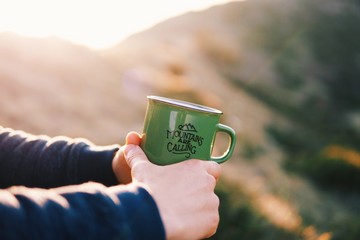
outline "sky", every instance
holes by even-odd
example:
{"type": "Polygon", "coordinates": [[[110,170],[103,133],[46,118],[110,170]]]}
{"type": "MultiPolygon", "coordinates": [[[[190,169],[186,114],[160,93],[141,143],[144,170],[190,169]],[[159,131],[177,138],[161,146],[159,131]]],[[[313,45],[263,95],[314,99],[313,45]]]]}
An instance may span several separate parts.
{"type": "Polygon", "coordinates": [[[120,42],[130,35],[144,30],[152,26],[169,18],[191,11],[195,11],[202,10],[214,5],[224,4],[233,0],[0,0],[0,32],[13,32],[23,36],[38,37],[43,37],[54,36],[93,48],[104,48],[112,46],[120,42]]]}

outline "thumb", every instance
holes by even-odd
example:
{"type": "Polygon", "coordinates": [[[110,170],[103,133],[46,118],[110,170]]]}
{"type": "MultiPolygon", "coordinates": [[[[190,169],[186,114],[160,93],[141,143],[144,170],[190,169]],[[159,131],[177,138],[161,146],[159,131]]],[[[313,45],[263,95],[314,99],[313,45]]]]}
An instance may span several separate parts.
{"type": "Polygon", "coordinates": [[[139,133],[135,132],[131,132],[127,134],[126,139],[126,145],[132,144],[135,145],[140,145],[141,141],[141,137],[139,133]]]}
{"type": "Polygon", "coordinates": [[[134,165],[140,162],[149,162],[149,161],[142,149],[138,146],[137,145],[129,144],[124,148],[124,153],[125,159],[130,168],[133,168],[134,165]]]}

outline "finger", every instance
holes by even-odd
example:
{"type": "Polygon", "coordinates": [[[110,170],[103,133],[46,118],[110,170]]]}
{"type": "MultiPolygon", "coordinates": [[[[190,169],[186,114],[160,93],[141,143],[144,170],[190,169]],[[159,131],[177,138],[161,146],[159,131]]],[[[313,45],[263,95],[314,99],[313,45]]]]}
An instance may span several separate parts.
{"type": "Polygon", "coordinates": [[[126,144],[140,145],[141,141],[141,137],[138,133],[134,132],[131,132],[127,134],[126,139],[126,144]]]}
{"type": "Polygon", "coordinates": [[[213,161],[206,162],[207,164],[207,171],[210,175],[214,176],[214,177],[217,181],[220,177],[221,173],[221,168],[220,164],[217,163],[213,161]]]}
{"type": "Polygon", "coordinates": [[[130,168],[134,168],[133,167],[136,163],[143,162],[149,162],[145,154],[139,146],[130,144],[131,145],[126,145],[124,149],[124,153],[125,159],[130,168]]]}
{"type": "Polygon", "coordinates": [[[125,146],[122,146],[118,151],[113,162],[113,170],[116,176],[119,183],[125,184],[130,183],[132,179],[131,176],[131,170],[127,163],[125,159],[124,150],[125,146]]]}

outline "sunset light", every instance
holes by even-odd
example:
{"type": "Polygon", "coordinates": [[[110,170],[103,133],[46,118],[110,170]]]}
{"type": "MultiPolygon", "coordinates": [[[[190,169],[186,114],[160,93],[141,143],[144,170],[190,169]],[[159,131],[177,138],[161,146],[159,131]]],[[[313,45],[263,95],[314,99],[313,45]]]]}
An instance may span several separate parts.
{"type": "Polygon", "coordinates": [[[55,239],[114,239],[118,236],[151,239],[160,239],[171,236],[187,239],[264,240],[360,240],[360,1],[315,0],[0,0],[0,239],[55,239]],[[221,119],[212,119],[212,110],[201,120],[184,109],[169,111],[168,105],[151,112],[150,96],[156,99],[174,99],[221,110],[221,119]],[[184,226],[173,234],[171,224],[184,226]],[[136,145],[137,156],[131,156],[132,143],[136,145]],[[172,212],[159,215],[158,209],[172,212]],[[137,169],[134,161],[145,164],[137,169]],[[130,150],[123,157],[122,149],[130,150]]]}
{"type": "Polygon", "coordinates": [[[202,10],[214,5],[223,4],[231,0],[200,0],[196,1],[164,0],[143,1],[137,0],[128,1],[122,0],[109,0],[105,1],[95,0],[34,0],[30,1],[22,0],[16,0],[10,1],[0,0],[0,32],[13,32],[24,36],[39,37],[55,36],[94,48],[102,48],[109,47],[117,43],[132,34],[146,29],[164,20],[184,13],[190,11],[202,10]]]}

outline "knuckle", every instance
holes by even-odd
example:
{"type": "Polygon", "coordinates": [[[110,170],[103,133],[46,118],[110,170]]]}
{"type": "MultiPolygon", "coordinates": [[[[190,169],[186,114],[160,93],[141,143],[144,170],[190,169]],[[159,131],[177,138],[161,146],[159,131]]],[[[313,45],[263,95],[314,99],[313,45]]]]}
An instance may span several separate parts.
{"type": "Polygon", "coordinates": [[[214,193],[214,203],[217,209],[219,208],[220,204],[220,200],[218,196],[214,193]]]}
{"type": "Polygon", "coordinates": [[[213,162],[213,166],[216,172],[220,175],[222,171],[222,168],[220,164],[215,162],[213,162]]]}
{"type": "Polygon", "coordinates": [[[147,175],[149,166],[146,165],[149,165],[145,162],[136,162],[131,170],[132,171],[132,175],[136,177],[138,181],[139,180],[144,179],[146,176],[147,175]]]}
{"type": "Polygon", "coordinates": [[[216,233],[219,223],[220,219],[220,218],[218,213],[216,214],[212,215],[214,216],[209,217],[208,221],[209,227],[208,225],[208,230],[206,238],[208,238],[212,236],[216,233]]]}
{"type": "Polygon", "coordinates": [[[211,225],[214,230],[216,230],[220,221],[220,217],[218,213],[214,215],[211,221],[211,225]]]}
{"type": "Polygon", "coordinates": [[[218,214],[217,215],[213,217],[211,224],[212,232],[212,234],[215,234],[219,224],[220,220],[220,218],[218,214]]]}
{"type": "Polygon", "coordinates": [[[211,172],[212,172],[214,176],[220,176],[221,172],[221,166],[220,164],[213,161],[210,162],[211,166],[210,164],[211,172]]]}
{"type": "Polygon", "coordinates": [[[219,211],[220,201],[218,196],[214,193],[213,192],[209,198],[209,208],[213,210],[211,211],[217,212],[219,211]]]}
{"type": "Polygon", "coordinates": [[[211,227],[213,228],[214,232],[215,233],[220,221],[220,218],[219,213],[217,210],[211,219],[211,227]]]}
{"type": "Polygon", "coordinates": [[[140,162],[136,162],[133,167],[133,169],[136,169],[138,171],[145,171],[147,167],[148,164],[146,162],[142,161],[140,162]]]}
{"type": "Polygon", "coordinates": [[[208,190],[212,192],[213,192],[216,186],[216,179],[211,175],[207,174],[206,176],[205,185],[208,190]]]}

